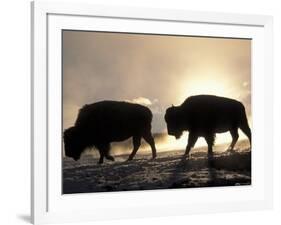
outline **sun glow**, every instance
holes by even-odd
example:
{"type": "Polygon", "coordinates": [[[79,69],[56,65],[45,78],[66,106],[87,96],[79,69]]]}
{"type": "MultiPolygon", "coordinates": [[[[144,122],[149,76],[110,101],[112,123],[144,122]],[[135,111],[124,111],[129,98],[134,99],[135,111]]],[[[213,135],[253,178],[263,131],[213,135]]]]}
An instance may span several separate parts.
{"type": "Polygon", "coordinates": [[[194,95],[207,94],[228,97],[235,97],[236,93],[232,86],[228,80],[224,77],[218,74],[214,73],[207,72],[205,73],[194,73],[194,79],[192,79],[188,78],[188,80],[182,82],[180,88],[179,87],[178,102],[179,104],[183,102],[187,97],[194,95]],[[205,76],[201,74],[206,74],[205,76]]]}
{"type": "MultiPolygon", "coordinates": [[[[162,152],[163,151],[179,150],[183,150],[186,148],[188,140],[188,132],[184,132],[184,134],[178,139],[172,136],[167,136],[167,138],[161,142],[157,143],[157,150],[162,152]]],[[[216,134],[215,145],[226,144],[230,144],[232,140],[231,136],[229,132],[225,133],[219,134],[216,134]]],[[[194,148],[201,147],[206,147],[207,150],[207,144],[204,138],[200,137],[197,141],[194,147],[194,148]]],[[[239,137],[240,135],[239,141],[247,139],[247,138],[240,130],[239,133],[239,137]]]]}

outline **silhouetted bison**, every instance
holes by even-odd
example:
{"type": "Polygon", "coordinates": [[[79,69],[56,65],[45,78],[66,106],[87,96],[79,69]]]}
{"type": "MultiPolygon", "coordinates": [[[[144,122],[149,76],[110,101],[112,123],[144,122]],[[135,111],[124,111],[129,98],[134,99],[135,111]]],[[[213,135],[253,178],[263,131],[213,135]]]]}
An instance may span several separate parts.
{"type": "Polygon", "coordinates": [[[65,154],[75,160],[78,160],[85,148],[94,146],[99,150],[100,156],[99,163],[103,163],[103,158],[105,157],[110,160],[114,161],[114,158],[110,154],[110,143],[123,141],[131,137],[133,138],[133,150],[128,159],[128,160],[132,160],[136,153],[141,143],[141,138],[144,138],[150,145],[152,149],[152,155],[154,159],[156,156],[156,150],[154,140],[151,133],[152,112],[146,107],[138,104],[134,104],[126,102],[108,101],[103,101],[87,105],[80,109],[77,119],[74,126],[64,131],[65,154]]]}
{"type": "Polygon", "coordinates": [[[174,136],[178,139],[184,130],[189,131],[188,143],[186,147],[185,155],[188,156],[191,149],[195,144],[199,136],[200,137],[204,137],[208,145],[208,150],[209,156],[211,156],[215,138],[215,134],[230,131],[232,138],[232,142],[229,147],[232,151],[239,137],[238,132],[239,127],[247,136],[251,144],[251,131],[249,127],[244,107],[242,103],[232,99],[209,95],[198,95],[196,96],[192,96],[186,99],[182,105],[176,107],[172,106],[166,110],[165,119],[167,124],[168,134],[174,136]]]}

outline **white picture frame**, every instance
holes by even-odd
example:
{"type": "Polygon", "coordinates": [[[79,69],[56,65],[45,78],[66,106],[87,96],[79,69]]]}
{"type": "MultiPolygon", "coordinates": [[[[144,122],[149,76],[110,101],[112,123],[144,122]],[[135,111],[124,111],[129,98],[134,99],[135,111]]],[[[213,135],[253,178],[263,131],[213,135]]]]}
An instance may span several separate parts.
{"type": "Polygon", "coordinates": [[[273,74],[272,17],[268,16],[202,12],[192,12],[181,10],[175,10],[123,7],[112,7],[97,5],[72,3],[46,2],[37,1],[32,3],[32,120],[32,147],[31,152],[32,174],[31,217],[34,224],[126,218],[146,217],[176,215],[183,215],[191,213],[221,212],[230,211],[264,209],[272,208],[273,202],[273,74]],[[253,148],[257,153],[253,155],[252,164],[253,182],[251,186],[239,187],[192,189],[107,193],[95,193],[61,196],[60,175],[54,175],[61,173],[60,156],[61,152],[59,143],[61,136],[57,137],[56,131],[60,131],[61,86],[59,72],[61,60],[59,34],[62,29],[100,30],[107,31],[163,33],[189,35],[191,30],[195,34],[205,36],[246,37],[253,38],[254,44],[252,53],[253,61],[252,75],[253,115],[253,148]],[[160,30],[155,30],[156,25],[160,30]]]}

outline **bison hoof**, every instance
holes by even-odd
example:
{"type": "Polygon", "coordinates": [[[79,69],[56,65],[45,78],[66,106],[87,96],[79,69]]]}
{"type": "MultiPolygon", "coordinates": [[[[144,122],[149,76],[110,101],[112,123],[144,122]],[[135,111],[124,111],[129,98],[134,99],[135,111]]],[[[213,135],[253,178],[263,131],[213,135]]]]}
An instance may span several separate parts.
{"type": "Polygon", "coordinates": [[[113,161],[115,161],[114,157],[110,156],[107,156],[107,159],[113,161]]]}
{"type": "Polygon", "coordinates": [[[98,161],[98,164],[103,164],[103,161],[98,161]]]}
{"type": "Polygon", "coordinates": [[[132,161],[133,158],[129,157],[126,161],[132,161]]]}

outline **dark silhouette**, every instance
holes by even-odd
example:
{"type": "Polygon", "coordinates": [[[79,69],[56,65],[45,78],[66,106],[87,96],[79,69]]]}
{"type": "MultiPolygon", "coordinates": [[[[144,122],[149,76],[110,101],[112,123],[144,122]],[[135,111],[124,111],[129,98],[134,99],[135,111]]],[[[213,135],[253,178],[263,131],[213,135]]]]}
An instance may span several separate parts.
{"type": "Polygon", "coordinates": [[[146,107],[138,104],[134,104],[126,102],[110,101],[103,101],[87,105],[86,105],[80,109],[77,119],[74,126],[67,129],[64,132],[65,154],[75,160],[80,159],[81,153],[88,147],[95,147],[99,150],[100,156],[99,163],[103,163],[104,157],[110,160],[114,161],[114,158],[110,154],[110,143],[123,141],[131,137],[133,138],[133,150],[128,159],[128,160],[132,160],[140,146],[141,142],[141,138],[144,138],[147,143],[149,143],[152,149],[152,155],[154,159],[156,156],[156,150],[154,140],[151,133],[152,112],[146,107]]]}
{"type": "Polygon", "coordinates": [[[244,106],[241,102],[232,99],[209,95],[198,95],[196,96],[192,96],[188,98],[179,106],[172,106],[166,110],[165,119],[167,124],[168,134],[174,136],[178,139],[185,130],[189,131],[188,143],[186,148],[185,155],[188,156],[191,149],[195,144],[199,136],[200,137],[204,137],[208,145],[208,150],[209,156],[212,156],[212,149],[215,139],[215,134],[230,131],[232,137],[232,141],[228,149],[232,151],[239,137],[238,132],[239,127],[247,136],[251,144],[251,131],[249,127],[244,106]]]}

